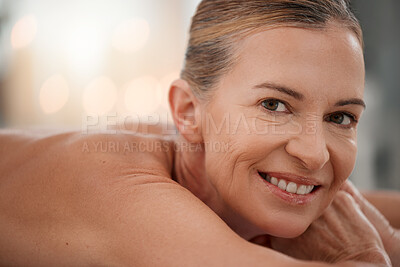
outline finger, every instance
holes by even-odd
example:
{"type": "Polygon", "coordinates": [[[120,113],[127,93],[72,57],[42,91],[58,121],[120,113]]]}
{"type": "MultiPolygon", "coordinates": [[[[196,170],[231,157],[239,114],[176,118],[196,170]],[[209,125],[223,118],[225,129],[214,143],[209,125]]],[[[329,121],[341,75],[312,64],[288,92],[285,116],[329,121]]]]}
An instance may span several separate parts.
{"type": "Polygon", "coordinates": [[[351,215],[354,211],[354,209],[360,209],[360,205],[358,203],[353,197],[351,194],[346,191],[342,190],[343,191],[338,191],[334,200],[333,203],[337,210],[341,211],[344,214],[351,215]]]}
{"type": "Polygon", "coordinates": [[[341,190],[350,194],[360,207],[363,212],[369,212],[372,208],[374,211],[376,210],[364,197],[354,185],[351,181],[348,180],[342,185],[341,190]]]}
{"type": "Polygon", "coordinates": [[[388,236],[392,235],[392,228],[386,218],[366,199],[364,197],[354,185],[351,181],[346,181],[341,188],[344,192],[348,192],[354,199],[358,204],[361,210],[367,218],[374,226],[378,231],[383,239],[388,236]]]}
{"type": "Polygon", "coordinates": [[[367,215],[371,214],[375,215],[377,211],[375,207],[370,203],[365,198],[361,193],[354,185],[351,181],[348,180],[342,185],[341,190],[342,190],[350,194],[360,207],[361,209],[369,219],[373,219],[367,215]]]}
{"type": "Polygon", "coordinates": [[[348,180],[343,183],[340,189],[348,193],[358,202],[362,200],[363,198],[363,197],[359,191],[350,180],[348,180]]]}
{"type": "Polygon", "coordinates": [[[340,189],[345,192],[346,192],[352,196],[352,197],[356,202],[364,213],[366,213],[370,211],[371,209],[375,209],[362,195],[359,191],[354,185],[351,181],[347,180],[341,187],[340,189]]]}

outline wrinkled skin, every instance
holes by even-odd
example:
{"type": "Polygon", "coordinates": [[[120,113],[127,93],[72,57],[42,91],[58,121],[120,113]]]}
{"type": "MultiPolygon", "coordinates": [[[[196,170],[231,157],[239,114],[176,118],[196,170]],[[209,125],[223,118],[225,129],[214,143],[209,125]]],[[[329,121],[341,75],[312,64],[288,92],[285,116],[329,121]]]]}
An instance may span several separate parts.
{"type": "Polygon", "coordinates": [[[381,237],[350,194],[339,190],[346,181],[354,167],[357,147],[357,122],[363,111],[363,106],[346,100],[363,99],[364,81],[364,64],[361,46],[353,34],[346,29],[333,25],[322,31],[318,31],[290,28],[281,28],[255,33],[238,45],[238,61],[231,71],[222,78],[210,100],[205,102],[195,101],[185,81],[176,81],[172,89],[181,88],[189,97],[174,98],[174,102],[182,101],[182,113],[192,112],[192,119],[185,122],[196,131],[188,133],[178,124],[181,118],[174,121],[188,142],[229,144],[229,153],[222,153],[206,146],[203,152],[183,154],[183,161],[190,162],[184,167],[189,175],[179,177],[178,181],[206,203],[237,233],[247,240],[267,246],[299,259],[337,263],[349,260],[371,262],[390,265],[381,237]],[[310,177],[321,185],[318,197],[306,204],[285,202],[274,194],[257,175],[258,170],[269,172],[283,172],[310,177]],[[261,83],[271,83],[292,88],[304,97],[295,97],[270,88],[256,88],[261,83]],[[328,119],[331,114],[350,114],[355,115],[357,121],[350,121],[346,126],[328,119]],[[271,111],[259,104],[266,99],[280,100],[277,110],[271,111]],[[306,129],[309,121],[313,122],[315,132],[308,133],[306,129]],[[190,101],[195,102],[193,106],[187,105],[190,101]],[[351,104],[337,105],[344,102],[351,104]]]}
{"type": "MultiPolygon", "coordinates": [[[[351,173],[354,167],[357,149],[357,122],[363,113],[363,105],[352,103],[353,99],[363,100],[365,74],[362,48],[354,34],[346,28],[333,24],[322,30],[314,30],[285,27],[261,31],[246,38],[237,45],[237,61],[231,71],[220,79],[210,99],[193,104],[193,111],[182,109],[182,113],[193,112],[197,124],[198,139],[185,135],[192,143],[196,141],[205,144],[228,144],[228,152],[224,152],[206,145],[204,153],[184,154],[182,160],[189,162],[184,168],[195,175],[185,177],[185,186],[211,207],[233,230],[247,240],[263,233],[286,238],[299,236],[328,206],[341,186],[351,173]],[[258,171],[291,174],[304,177],[320,186],[315,198],[307,204],[284,202],[269,189],[257,173],[258,171]],[[275,110],[267,109],[262,103],[272,100],[278,105],[275,110]],[[288,94],[264,84],[288,88],[296,93],[288,94]],[[344,121],[338,124],[330,118],[335,115],[344,116],[344,121]],[[199,165],[205,166],[195,173],[199,165]],[[347,114],[353,114],[354,121],[347,114]]],[[[177,82],[174,86],[184,86],[177,82]]]]}
{"type": "Polygon", "coordinates": [[[257,244],[268,247],[298,259],[336,263],[348,260],[356,261],[359,260],[378,263],[386,262],[387,267],[392,263],[394,267],[399,265],[400,237],[399,232],[392,228],[383,215],[363,197],[351,182],[347,181],[337,194],[332,203],[320,217],[312,223],[308,229],[299,237],[290,239],[264,236],[259,236],[250,241],[257,244]],[[385,249],[387,254],[381,252],[385,249]]]}

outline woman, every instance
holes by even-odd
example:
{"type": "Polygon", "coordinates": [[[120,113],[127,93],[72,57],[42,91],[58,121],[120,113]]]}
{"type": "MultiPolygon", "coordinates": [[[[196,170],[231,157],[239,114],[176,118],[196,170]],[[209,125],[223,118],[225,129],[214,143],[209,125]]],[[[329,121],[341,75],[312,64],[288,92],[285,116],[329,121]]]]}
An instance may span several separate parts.
{"type": "Polygon", "coordinates": [[[180,133],[175,137],[121,133],[116,135],[68,133],[44,136],[30,136],[22,133],[4,132],[1,137],[0,188],[0,261],[2,265],[54,265],[215,266],[324,266],[330,263],[342,266],[387,265],[398,264],[399,235],[383,216],[350,184],[345,182],[354,167],[356,152],[356,127],[363,110],[364,67],[361,29],[344,0],[290,0],[248,1],[203,0],[192,20],[191,35],[182,77],[171,85],[169,99],[175,125],[180,133]]]}

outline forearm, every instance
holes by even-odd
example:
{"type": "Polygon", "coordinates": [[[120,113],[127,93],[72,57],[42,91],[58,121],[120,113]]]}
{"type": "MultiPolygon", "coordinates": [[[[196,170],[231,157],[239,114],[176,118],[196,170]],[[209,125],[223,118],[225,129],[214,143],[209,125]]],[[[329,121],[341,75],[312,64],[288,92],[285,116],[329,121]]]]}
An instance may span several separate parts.
{"type": "Polygon", "coordinates": [[[394,191],[365,191],[367,192],[362,192],[363,196],[374,206],[382,213],[393,227],[400,230],[400,213],[397,208],[400,207],[400,192],[394,191]]]}

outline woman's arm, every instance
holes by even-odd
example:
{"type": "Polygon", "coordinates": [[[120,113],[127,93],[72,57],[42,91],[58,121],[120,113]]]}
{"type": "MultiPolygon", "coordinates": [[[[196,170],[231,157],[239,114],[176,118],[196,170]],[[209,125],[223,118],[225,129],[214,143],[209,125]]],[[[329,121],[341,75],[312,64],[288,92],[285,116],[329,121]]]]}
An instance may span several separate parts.
{"type": "Polygon", "coordinates": [[[392,191],[366,191],[361,193],[369,202],[379,210],[394,228],[400,229],[400,192],[392,191]]]}
{"type": "MultiPolygon", "coordinates": [[[[301,266],[331,266],[324,263],[297,260],[267,248],[253,244],[241,238],[235,233],[208,207],[187,190],[176,184],[160,177],[159,181],[154,180],[138,185],[130,185],[130,180],[115,192],[123,191],[123,194],[113,194],[108,213],[104,215],[103,219],[111,238],[107,243],[114,258],[108,262],[112,262],[116,265],[130,265],[134,264],[140,266],[301,266]]],[[[340,266],[365,266],[365,262],[386,264],[379,250],[368,252],[361,251],[356,255],[350,253],[346,259],[341,259],[340,266]]],[[[357,240],[351,238],[357,234],[351,232],[338,234],[357,243],[345,243],[340,245],[352,247],[339,252],[341,257],[350,251],[358,248],[361,239],[368,239],[366,235],[359,235],[357,240]]],[[[330,251],[328,246],[336,244],[328,242],[308,242],[310,250],[330,251]]],[[[363,223],[362,221],[355,226],[358,230],[363,229],[368,233],[373,234],[363,223]]],[[[344,201],[349,205],[348,199],[338,199],[336,207],[340,210],[340,201],[344,201]]],[[[342,224],[347,221],[341,215],[341,220],[335,222],[342,224]]],[[[358,214],[350,214],[352,221],[358,214]]],[[[332,208],[330,214],[339,212],[332,208]]],[[[336,237],[329,241],[338,242],[336,237]]],[[[355,225],[349,225],[350,229],[355,225]]]]}
{"type": "Polygon", "coordinates": [[[107,242],[113,259],[106,261],[123,266],[129,266],[133,264],[139,266],[289,266],[302,266],[300,262],[283,255],[250,243],[238,236],[217,216],[204,204],[185,189],[173,183],[161,179],[157,181],[151,181],[147,184],[135,185],[124,190],[124,194],[119,194],[113,198],[113,204],[109,213],[104,216],[105,223],[108,227],[106,230],[112,238],[107,242]]]}

